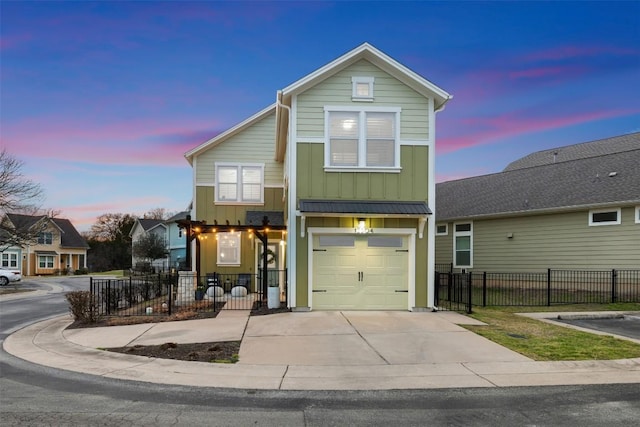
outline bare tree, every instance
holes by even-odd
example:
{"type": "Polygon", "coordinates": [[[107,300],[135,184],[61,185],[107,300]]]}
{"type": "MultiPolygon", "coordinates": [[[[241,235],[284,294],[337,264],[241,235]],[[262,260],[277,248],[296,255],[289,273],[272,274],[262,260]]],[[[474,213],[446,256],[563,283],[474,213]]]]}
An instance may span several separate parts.
{"type": "Polygon", "coordinates": [[[0,252],[10,247],[23,247],[36,241],[39,235],[49,225],[45,218],[50,218],[56,215],[54,211],[46,212],[42,211],[39,204],[43,198],[43,192],[40,185],[25,177],[22,172],[23,162],[9,154],[5,149],[1,149],[0,155],[0,252]],[[13,221],[6,214],[14,214],[13,221]]]}
{"type": "Polygon", "coordinates": [[[161,236],[155,233],[145,233],[134,242],[132,246],[132,252],[134,256],[141,259],[145,262],[151,264],[151,262],[157,259],[163,258],[167,256],[168,252],[165,239],[161,236]]]}
{"type": "Polygon", "coordinates": [[[164,220],[168,218],[168,214],[165,208],[161,208],[159,207],[149,211],[143,215],[144,220],[145,219],[149,219],[164,220]]]}

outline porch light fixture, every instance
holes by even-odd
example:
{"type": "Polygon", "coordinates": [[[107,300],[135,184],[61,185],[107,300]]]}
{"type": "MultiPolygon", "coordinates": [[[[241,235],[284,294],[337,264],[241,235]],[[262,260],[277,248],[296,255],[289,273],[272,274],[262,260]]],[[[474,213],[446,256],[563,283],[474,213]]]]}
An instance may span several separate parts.
{"type": "Polygon", "coordinates": [[[357,222],[357,226],[355,228],[355,233],[358,234],[366,234],[374,232],[371,228],[367,229],[366,226],[366,222],[364,218],[358,218],[357,222]]]}

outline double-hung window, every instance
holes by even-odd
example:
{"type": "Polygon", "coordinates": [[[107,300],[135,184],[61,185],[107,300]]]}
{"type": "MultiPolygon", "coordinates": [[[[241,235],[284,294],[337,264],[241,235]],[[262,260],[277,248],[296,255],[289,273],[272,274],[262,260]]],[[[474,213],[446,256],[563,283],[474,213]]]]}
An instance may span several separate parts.
{"type": "Polygon", "coordinates": [[[472,227],[472,223],[461,223],[457,224],[454,224],[454,267],[459,267],[468,268],[472,267],[472,250],[473,244],[472,227]]]}
{"type": "Polygon", "coordinates": [[[39,256],[38,257],[38,262],[39,268],[45,268],[50,269],[54,268],[54,256],[48,255],[41,255],[39,256]]]}
{"type": "Polygon", "coordinates": [[[385,171],[399,171],[399,109],[390,109],[378,108],[362,109],[342,107],[325,107],[327,146],[325,150],[327,170],[336,169],[342,170],[347,169],[353,170],[360,169],[379,169],[385,171]]]}
{"type": "Polygon", "coordinates": [[[5,252],[1,254],[1,262],[0,266],[2,267],[9,268],[17,268],[18,266],[18,254],[13,252],[5,252]]]}
{"type": "Polygon", "coordinates": [[[264,202],[264,165],[260,164],[238,164],[216,163],[216,202],[221,203],[232,203],[237,204],[241,203],[260,204],[264,202]]]}

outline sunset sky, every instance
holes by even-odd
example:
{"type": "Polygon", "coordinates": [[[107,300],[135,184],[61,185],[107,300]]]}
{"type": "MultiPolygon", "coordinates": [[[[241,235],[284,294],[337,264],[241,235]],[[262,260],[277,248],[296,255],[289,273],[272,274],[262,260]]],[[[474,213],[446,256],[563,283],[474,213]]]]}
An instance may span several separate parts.
{"type": "Polygon", "coordinates": [[[191,168],[182,154],[273,103],[278,91],[366,41],[453,95],[453,99],[437,117],[437,180],[441,181],[501,171],[510,161],[534,151],[640,131],[640,2],[213,2],[166,1],[106,2],[1,2],[0,7],[0,145],[24,162],[23,173],[43,186],[46,196],[43,206],[71,220],[80,231],[87,230],[103,212],[140,214],[160,206],[171,212],[184,210],[190,202],[192,187],[191,168]]]}

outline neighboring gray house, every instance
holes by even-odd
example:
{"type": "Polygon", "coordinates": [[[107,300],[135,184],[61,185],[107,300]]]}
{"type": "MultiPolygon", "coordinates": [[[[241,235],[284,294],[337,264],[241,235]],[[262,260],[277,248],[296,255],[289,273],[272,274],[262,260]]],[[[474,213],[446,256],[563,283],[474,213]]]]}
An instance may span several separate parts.
{"type": "MultiPolygon", "coordinates": [[[[167,243],[167,226],[164,220],[152,219],[136,219],[136,220],[129,234],[133,245],[144,235],[150,233],[158,235],[162,237],[167,243]]],[[[162,258],[151,261],[151,267],[162,269],[168,269],[168,258],[162,258]]],[[[145,261],[137,258],[132,254],[132,267],[135,269],[141,269],[145,261]]]]}
{"type": "Polygon", "coordinates": [[[436,264],[442,269],[444,264],[453,263],[454,271],[467,270],[498,272],[536,272],[552,268],[585,269],[640,268],[640,132],[536,152],[513,162],[499,173],[440,183],[436,187],[436,264]]]}

